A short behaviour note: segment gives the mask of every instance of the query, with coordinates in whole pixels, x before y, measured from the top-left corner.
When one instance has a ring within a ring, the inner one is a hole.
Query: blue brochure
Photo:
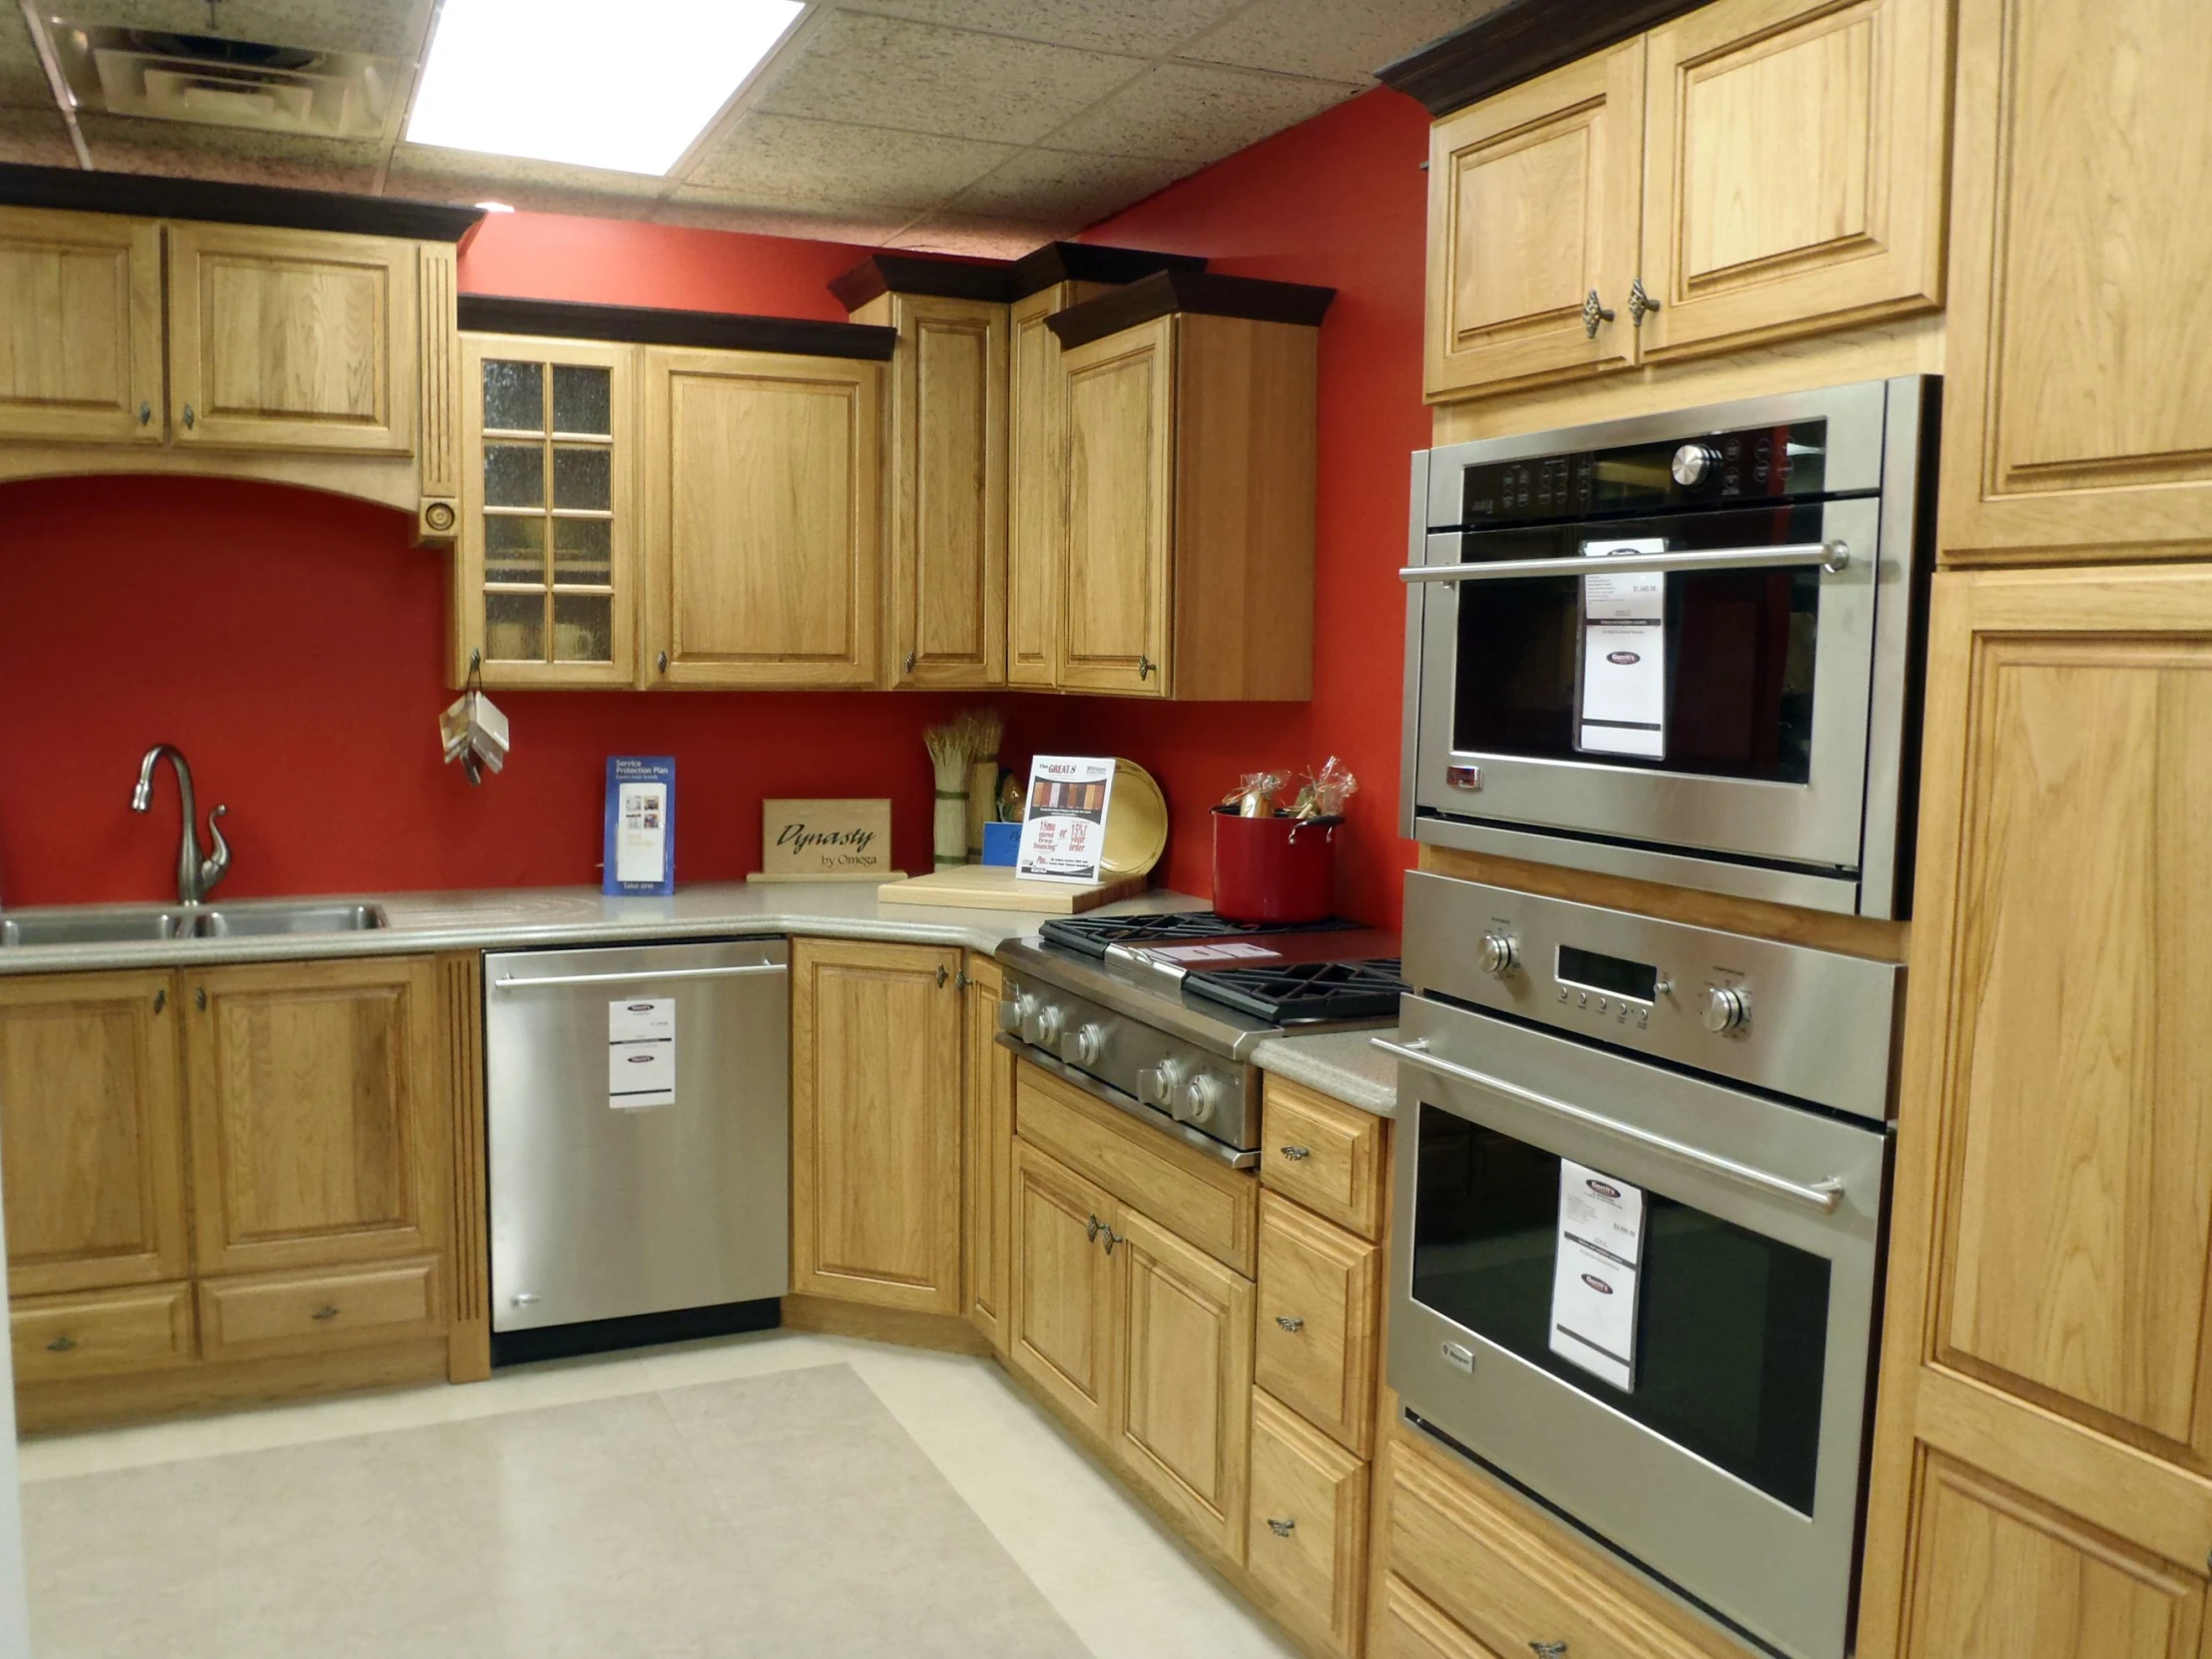
[[[672,894],[674,886],[674,798],[675,764],[672,757],[612,757],[607,760],[603,891],[607,894]]]

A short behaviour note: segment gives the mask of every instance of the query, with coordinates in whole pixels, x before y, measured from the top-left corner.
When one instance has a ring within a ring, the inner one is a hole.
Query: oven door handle
[[[1401,567],[1399,575],[1405,583],[1498,580],[1578,574],[1625,574],[1816,566],[1833,573],[1849,568],[1853,554],[1842,539],[1730,549],[1514,560]]]
[[[1630,1125],[1427,1053],[1420,1038],[1410,1045],[1378,1037],[1370,1039],[1373,1046],[1404,1063],[1504,1095],[1557,1116],[1609,1133],[1773,1196],[1789,1199],[1825,1214],[1834,1214],[1846,1193],[1847,1183],[1840,1175],[1805,1185]]]

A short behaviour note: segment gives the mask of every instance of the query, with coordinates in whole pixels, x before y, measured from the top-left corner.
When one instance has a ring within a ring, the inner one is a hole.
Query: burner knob
[[[1745,988],[1708,985],[1703,991],[1700,1001],[1700,1020],[1710,1032],[1726,1035],[1748,1028],[1751,1012],[1749,991]]]
[[[1024,1018],[1023,1033],[1026,1040],[1038,1047],[1056,1050],[1065,1017],[1064,1010],[1055,1005],[1039,1004]]]
[[[1227,1089],[1222,1079],[1215,1075],[1203,1073],[1189,1080],[1184,1090],[1184,1115],[1189,1122],[1200,1125],[1208,1124],[1215,1117],[1227,1094]]]
[[[1170,1109],[1185,1076],[1185,1062],[1169,1057],[1138,1075],[1138,1096],[1141,1102],[1166,1110]]]
[[[1082,1066],[1095,1065],[1102,1055],[1107,1037],[1106,1028],[1094,1021],[1084,1025],[1069,1038],[1063,1041],[1062,1057]]]
[[[1480,960],[1483,970],[1493,976],[1502,979],[1508,977],[1518,966],[1517,943],[1509,934],[1491,930],[1483,936],[1480,947]]]
[[[1036,1006],[1034,995],[1024,992],[1002,999],[998,1005],[998,1021],[1000,1029],[1008,1034],[1021,1035],[1026,1019]]]
[[[1693,442],[1681,445],[1674,453],[1670,467],[1671,475],[1678,484],[1686,488],[1696,487],[1709,479],[1721,462],[1721,456],[1710,444]]]

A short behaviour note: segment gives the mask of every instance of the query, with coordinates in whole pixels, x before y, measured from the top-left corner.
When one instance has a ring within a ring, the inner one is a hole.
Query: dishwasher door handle
[[[749,976],[788,973],[788,965],[783,962],[703,968],[629,971],[597,974],[560,975],[522,978],[503,976],[493,981],[493,988],[503,990],[530,988],[602,985]]]

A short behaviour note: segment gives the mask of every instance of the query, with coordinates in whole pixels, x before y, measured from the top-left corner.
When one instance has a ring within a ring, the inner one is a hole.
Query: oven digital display
[[[1557,948],[1556,975],[1558,980],[1648,1003],[1655,1002],[1658,974],[1655,967],[1561,943]]]

